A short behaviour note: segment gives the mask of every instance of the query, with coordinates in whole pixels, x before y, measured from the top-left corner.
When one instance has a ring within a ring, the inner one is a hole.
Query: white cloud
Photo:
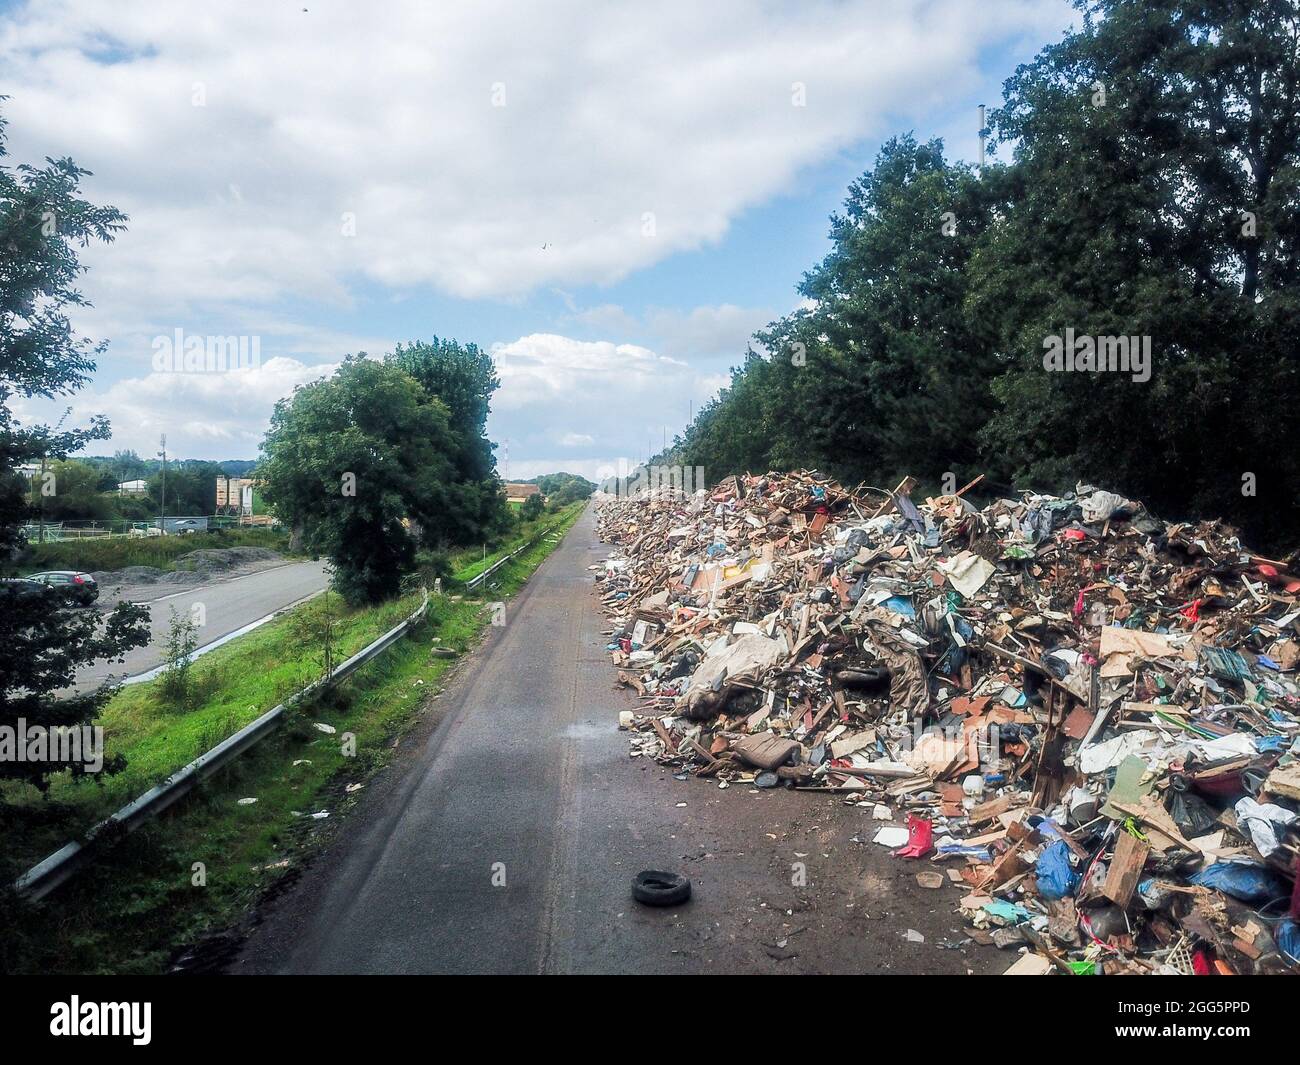
[[[565,293],[613,282],[673,255],[720,241],[741,212],[797,190],[800,174],[852,145],[920,119],[981,83],[981,52],[1013,38],[1054,35],[1066,19],[1064,4],[1039,0],[914,0],[883,5],[871,0],[814,0],[798,5],[668,0],[640,9],[586,2],[445,4],[391,0],[378,8],[337,0],[282,5],[215,0],[198,7],[155,0],[31,0],[0,19],[10,163],[69,155],[95,172],[86,192],[131,214],[130,229],[111,246],[86,249],[89,334],[112,340],[105,379],[126,378],[76,397],[76,410],[109,413],[117,446],[151,450],[161,430],[198,456],[252,455],[273,400],[347,351],[390,348],[383,338],[348,337],[317,323],[328,314],[376,315],[374,302],[435,292],[473,299],[515,299],[541,287]],[[498,347],[503,383],[492,425],[532,462],[569,434],[593,439],[558,447],[608,455],[682,423],[723,356],[738,361],[748,335],[772,316],[766,310],[728,305],[629,314],[613,304],[574,314],[604,342],[586,342],[539,331]],[[198,333],[263,335],[267,364],[246,379],[161,380],[148,372],[149,339],[178,327]]]
[[[97,172],[96,193],[132,213],[132,223],[94,287],[123,299],[144,293],[165,306],[267,301],[284,295],[345,303],[355,276],[394,286],[429,285],[466,297],[516,295],[538,286],[612,282],[671,254],[722,238],[737,213],[791,187],[801,168],[864,136],[880,133],[892,114],[914,114],[977,82],[979,49],[1037,24],[1057,28],[1058,11],[1035,0],[923,0],[898,4],[815,2],[794,6],[665,1],[630,18],[628,9],[580,2],[453,5],[404,0],[376,10],[340,0],[300,6],[217,2],[202,8],[141,0],[33,0],[0,28],[13,146],[31,156],[71,154]],[[792,106],[796,82],[806,89],[806,106]],[[347,213],[355,215],[356,236],[343,236]]]
[[[635,458],[662,448],[665,430],[670,436],[687,418],[693,402],[696,407],[708,396],[712,379],[685,362],[636,345],[582,340],[555,334],[532,334],[491,348],[502,385],[493,402],[488,432],[501,444],[497,460],[505,476],[524,477],[560,469],[593,474],[597,467],[616,462],[630,440],[636,448]],[[548,461],[549,468],[534,470],[542,455],[552,455],[557,440],[567,453]]]
[[[174,455],[214,459],[251,457],[256,455],[275,401],[292,393],[296,386],[332,374],[337,364],[308,365],[291,358],[277,357],[264,361],[259,367],[221,372],[154,372],[117,382],[103,389],[90,388],[61,403],[32,400],[11,403],[20,422],[51,422],[71,404],[70,425],[85,425],[93,413],[112,412],[113,436],[110,442],[90,448],[92,454],[112,450],[134,450],[145,456],[157,452],[161,433],[167,436],[169,452]]]
[[[740,362],[754,332],[772,321],[778,313],[766,308],[745,308],[729,304],[698,306],[688,311],[671,308],[652,307],[640,315],[633,315],[617,304],[603,304],[575,312],[571,317],[574,322],[600,331],[646,336],[658,351],[673,357],[692,360],[721,357]]]

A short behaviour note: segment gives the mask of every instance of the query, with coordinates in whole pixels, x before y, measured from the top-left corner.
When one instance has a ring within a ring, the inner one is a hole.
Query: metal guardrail
[[[16,893],[37,902],[72,877],[94,858],[96,841],[107,829],[130,833],[175,803],[204,779],[231,762],[275,730],[288,709],[313,693],[343,679],[396,643],[427,611],[429,599],[427,589],[420,607],[402,622],[336,667],[330,674],[315,681],[244,727],[96,825],[88,832],[84,843],[70,842],[31,868],[14,882]]]
[[[14,882],[16,893],[37,902],[64,883],[94,859],[96,839],[109,829],[129,833],[171,806],[203,780],[254,746],[277,728],[286,710],[316,691],[346,677],[396,643],[427,611],[429,599],[426,589],[420,607],[405,620],[336,667],[332,673],[315,681],[171,775],[161,784],[149,790],[96,825],[87,833],[85,842],[70,842],[31,868]],[[480,585],[495,571],[557,529],[566,519],[561,519],[466,583],[467,590]]]
[[[464,587],[468,590],[473,589],[481,584],[497,570],[526,550],[535,545],[552,532],[556,530],[568,518],[563,518],[540,532],[529,541],[510,553],[495,562],[481,573],[468,581],[464,582]]]

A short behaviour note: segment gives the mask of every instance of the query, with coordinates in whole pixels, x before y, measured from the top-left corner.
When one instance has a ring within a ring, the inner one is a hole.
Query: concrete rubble
[[[914,503],[911,478],[893,489],[849,489],[813,471],[728,478],[709,492],[665,488],[598,502],[601,534],[613,553],[595,569],[618,684],[636,690],[640,708],[619,715],[634,757],[649,758],[719,786],[790,787],[851,805],[863,815],[856,841],[943,874],[917,881],[948,890],[975,940],[1021,953],[1007,967],[1020,973],[1243,973],[1300,970],[1300,683],[1300,579],[1294,556],[1279,560],[1253,554],[1223,523],[1163,523],[1137,502],[1086,484],[1064,497],[1028,493],[975,507],[966,497],[979,486]]]

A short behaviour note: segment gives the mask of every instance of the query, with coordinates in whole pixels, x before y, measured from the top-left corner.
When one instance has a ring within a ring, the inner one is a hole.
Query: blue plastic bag
[[[1289,894],[1289,889],[1277,875],[1265,868],[1233,862],[1218,862],[1189,877],[1189,882],[1195,885],[1212,888],[1244,902],[1262,902],[1284,897]]]
[[[1080,878],[1071,865],[1071,853],[1065,842],[1059,841],[1044,849],[1036,864],[1037,888],[1041,897],[1051,900],[1060,899],[1073,894],[1079,882]]]
[[[1288,919],[1279,923],[1275,928],[1273,933],[1275,941],[1282,952],[1295,962],[1300,962],[1300,925],[1294,920]]]

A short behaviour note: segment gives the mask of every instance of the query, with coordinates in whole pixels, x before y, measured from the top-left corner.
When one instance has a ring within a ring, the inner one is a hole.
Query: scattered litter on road
[[[601,536],[614,550],[595,570],[617,685],[635,692],[639,709],[618,714],[632,754],[697,777],[829,796],[879,823],[856,834],[913,861],[943,863],[945,876],[916,876],[930,890],[955,887],[954,901],[976,942],[1024,952],[1008,973],[1265,973],[1293,967],[1300,944],[1300,685],[1300,584],[1296,557],[1259,557],[1222,522],[1166,523],[1139,503],[1085,484],[1063,497],[1028,493],[975,507],[962,491],[913,503],[911,477],[892,490],[848,489],[814,471],[729,478],[707,493],[664,489],[600,503]]]

